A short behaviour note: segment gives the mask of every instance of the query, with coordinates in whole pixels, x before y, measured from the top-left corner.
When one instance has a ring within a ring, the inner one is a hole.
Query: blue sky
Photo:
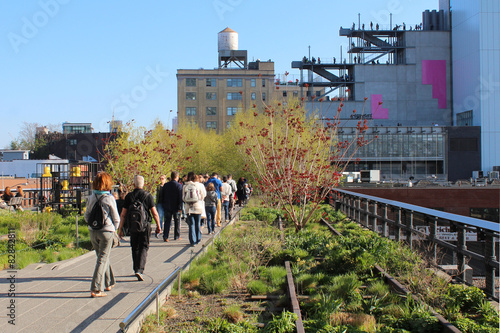
[[[0,110],[0,148],[8,147],[11,140],[16,138],[24,121],[46,125],[66,122],[91,122],[96,132],[106,132],[115,109],[115,118],[125,122],[134,119],[138,125],[150,127],[156,118],[169,125],[177,111],[177,69],[217,68],[217,33],[228,26],[239,33],[239,49],[248,50],[249,59],[274,60],[276,74],[295,73],[290,67],[291,61],[303,59],[311,46],[311,56],[340,58],[340,44],[347,50],[347,39],[338,37],[339,26],[349,27],[358,20],[358,12],[367,28],[370,22],[389,25],[389,12],[393,13],[393,24],[414,25],[421,22],[421,13],[426,9],[438,9],[438,0],[359,0],[355,1],[241,0],[206,0],[178,1],[154,0],[132,1],[23,0],[19,1],[2,1],[0,5]]]

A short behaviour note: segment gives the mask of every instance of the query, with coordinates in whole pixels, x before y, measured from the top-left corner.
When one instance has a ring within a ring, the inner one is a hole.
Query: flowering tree
[[[144,177],[145,181],[144,189],[153,192],[161,174],[168,174],[173,170],[180,171],[191,158],[182,153],[193,144],[181,135],[171,130],[166,129],[159,123],[151,130],[147,130],[142,127],[135,128],[130,122],[117,136],[116,140],[108,142],[103,153],[103,157],[107,163],[107,171],[129,191],[133,189],[133,176],[140,175]]]
[[[341,123],[339,118],[343,105],[341,100],[337,109],[337,115],[331,119],[322,119],[314,115],[306,118],[306,113],[300,101],[287,101],[286,105],[276,102],[268,106],[261,112],[253,108],[236,116],[234,133],[237,145],[249,161],[246,168],[254,177],[268,204],[276,205],[284,209],[298,231],[307,223],[319,205],[342,178],[342,172],[357,149],[369,143],[363,138],[367,128],[367,121],[357,123],[357,134],[352,142],[337,142],[336,135]]]

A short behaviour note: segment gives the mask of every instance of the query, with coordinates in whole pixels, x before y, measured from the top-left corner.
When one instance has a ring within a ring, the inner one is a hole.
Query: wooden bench
[[[18,207],[21,207],[23,203],[24,199],[23,197],[14,197],[10,199],[10,200],[7,204],[10,210],[14,210]]]

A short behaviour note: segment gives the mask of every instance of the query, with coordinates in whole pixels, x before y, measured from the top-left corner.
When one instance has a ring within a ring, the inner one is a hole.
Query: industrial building
[[[340,28],[339,35],[348,38],[350,47],[345,58],[329,59],[321,57],[321,62],[308,59],[292,62],[292,67],[301,70],[301,96],[310,97],[315,95],[310,90],[318,86],[325,87],[324,98],[328,103],[307,102],[306,109],[325,119],[333,118],[337,112],[337,107],[332,107],[332,99],[342,98],[344,106],[340,115],[342,128],[339,132],[339,141],[352,138],[356,131],[357,122],[366,119],[370,128],[366,135],[371,144],[357,151],[354,157],[360,162],[349,165],[349,170],[356,171],[375,168],[381,170],[382,178],[388,180],[434,178],[449,180],[469,179],[479,169],[484,176],[498,177],[500,166],[498,150],[500,115],[494,103],[499,97],[499,63],[493,59],[500,59],[498,31],[486,25],[488,20],[499,19],[499,2],[485,0],[477,2],[459,1],[440,1],[440,10],[426,11],[422,14],[422,23],[416,26],[393,25],[381,28],[377,25],[366,28],[360,23],[349,28]],[[472,110],[468,110],[470,102],[479,93],[480,97]]]

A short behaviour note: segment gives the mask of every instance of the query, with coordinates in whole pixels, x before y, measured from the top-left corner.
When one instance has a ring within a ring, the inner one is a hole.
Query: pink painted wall
[[[422,60],[422,84],[432,84],[432,97],[438,99],[438,108],[443,109],[447,109],[447,94],[446,71],[446,60]]]
[[[372,94],[371,97],[371,110],[372,118],[375,119],[388,119],[388,108],[383,108],[382,105],[379,105],[379,102],[382,102],[382,95],[380,94]]]

